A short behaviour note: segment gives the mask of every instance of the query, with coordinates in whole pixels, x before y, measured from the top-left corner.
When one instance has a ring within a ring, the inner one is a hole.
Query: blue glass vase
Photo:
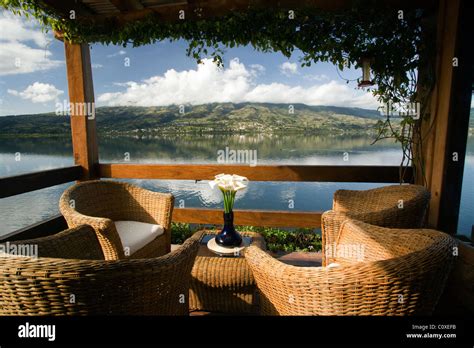
[[[217,244],[226,247],[234,247],[242,245],[242,238],[240,234],[236,231],[233,222],[233,213],[232,211],[229,213],[224,213],[224,225],[222,231],[216,235],[215,239]]]

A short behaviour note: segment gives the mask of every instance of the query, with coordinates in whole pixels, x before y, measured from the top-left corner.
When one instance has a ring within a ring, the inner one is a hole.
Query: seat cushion
[[[156,238],[164,233],[164,228],[160,225],[141,222],[135,221],[115,221],[115,225],[125,252],[126,256],[130,256],[143,247],[152,241]]]

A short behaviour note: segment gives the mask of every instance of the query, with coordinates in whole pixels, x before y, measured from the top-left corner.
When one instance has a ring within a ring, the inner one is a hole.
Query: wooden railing
[[[81,178],[82,174],[82,170],[81,166],[76,165],[74,166],[59,168],[0,178],[0,198],[4,198],[45,188],[77,180]],[[2,236],[0,236],[0,240],[3,241],[18,239],[26,239],[35,238],[51,234],[67,228],[67,224],[62,215],[57,215],[50,218]]]
[[[306,227],[319,228],[321,220],[321,212],[266,211],[258,210],[234,210],[234,221],[236,225],[248,225],[272,227]],[[216,209],[190,208],[175,208],[173,211],[173,222],[181,222],[201,224],[222,224],[223,219],[222,214],[222,210]]]
[[[188,164],[99,164],[99,176],[105,178],[163,179],[178,180],[212,180],[214,176],[223,172],[241,175],[252,181],[277,181],[300,182],[359,182],[388,183],[399,182],[399,166],[326,166],[304,165],[259,165],[254,167],[239,165],[214,165],[204,164],[200,165]],[[407,179],[413,175],[410,167],[406,173]]]
[[[316,166],[294,165],[261,165],[253,167],[240,165],[150,164],[113,164],[98,164],[98,176],[102,178],[123,178],[146,179],[179,180],[211,180],[217,174],[225,172],[243,175],[254,181],[317,182],[357,182],[390,183],[399,182],[399,167],[393,166]],[[82,172],[80,165],[8,177],[0,178],[0,198],[7,197],[76,180],[81,178]],[[321,224],[321,216],[322,212],[241,210],[235,210],[235,224],[240,225],[248,225],[274,227],[303,227],[318,228]],[[173,214],[173,221],[202,224],[222,224],[222,210],[218,209],[188,208],[175,208]],[[3,240],[32,238],[57,232],[66,227],[64,219],[59,215],[47,220],[11,233],[2,237]],[[407,168],[406,177],[412,177],[411,168]]]
[[[80,166],[69,166],[71,167],[66,167],[18,175],[0,178],[0,198],[4,198],[53,186],[73,181],[79,179],[82,174],[82,170]]]

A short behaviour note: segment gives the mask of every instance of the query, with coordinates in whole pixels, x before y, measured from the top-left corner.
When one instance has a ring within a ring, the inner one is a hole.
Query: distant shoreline
[[[213,135],[236,136],[241,135],[256,136],[260,135],[275,136],[295,135],[330,136],[355,136],[374,135],[377,133],[373,130],[369,129],[366,131],[357,130],[353,131],[333,132],[325,130],[324,131],[312,130],[292,130],[284,131],[262,132],[243,131],[239,132],[233,131],[165,131],[159,132],[153,131],[133,132],[135,131],[123,132],[98,132],[98,136],[111,138],[122,137],[133,137],[146,138],[164,135],[168,136],[179,135]],[[44,133],[0,133],[0,138],[67,138],[71,136],[70,134]]]

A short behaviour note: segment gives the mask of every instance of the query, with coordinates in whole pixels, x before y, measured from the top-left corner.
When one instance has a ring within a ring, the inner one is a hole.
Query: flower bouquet
[[[237,192],[246,188],[249,180],[245,177],[237,175],[223,174],[215,175],[215,180],[208,182],[212,189],[213,188],[218,187],[223,194],[224,206],[224,226],[221,232],[217,234],[215,239],[217,244],[226,247],[234,247],[242,245],[242,238],[239,233],[235,229],[233,223],[233,208],[235,197]]]

